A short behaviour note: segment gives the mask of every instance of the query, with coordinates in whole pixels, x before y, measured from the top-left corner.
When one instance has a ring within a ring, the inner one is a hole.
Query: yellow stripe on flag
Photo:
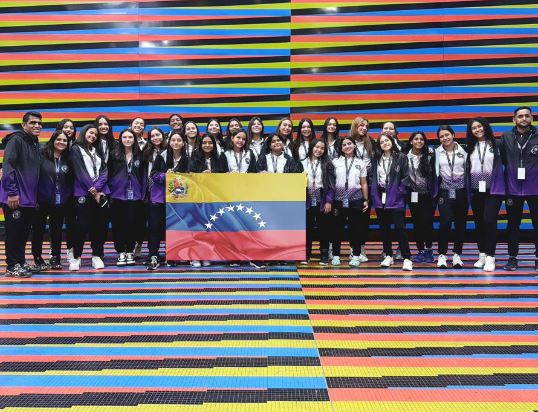
[[[306,175],[301,173],[279,174],[270,173],[250,174],[229,173],[225,174],[209,173],[199,173],[179,174],[167,173],[166,178],[166,201],[170,203],[192,203],[266,201],[305,201],[306,195]]]

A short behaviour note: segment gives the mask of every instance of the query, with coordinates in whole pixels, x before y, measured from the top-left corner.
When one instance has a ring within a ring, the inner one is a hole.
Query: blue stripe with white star
[[[166,214],[167,230],[189,231],[222,232],[256,231],[263,230],[305,230],[305,202],[238,202],[234,203],[168,203],[166,207]]]

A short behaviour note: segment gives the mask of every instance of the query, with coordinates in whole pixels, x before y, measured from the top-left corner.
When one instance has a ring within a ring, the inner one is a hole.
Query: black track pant
[[[161,240],[164,240],[165,236],[165,204],[154,203],[149,205],[149,223],[148,246],[150,256],[158,256]]]
[[[432,245],[433,235],[434,201],[429,193],[419,193],[417,203],[411,203],[410,195],[408,201],[413,224],[413,232],[417,249],[420,251],[426,248],[431,249]]]
[[[103,257],[104,251],[104,243],[106,239],[107,229],[106,225],[108,212],[105,208],[101,208],[92,196],[84,196],[85,201],[81,203],[79,196],[75,200],[75,230],[74,257],[79,258],[82,254],[83,249],[86,238],[89,233],[93,256]]]
[[[394,232],[399,245],[400,251],[404,259],[409,259],[411,255],[410,252],[408,238],[405,229],[405,209],[394,209],[376,208],[376,213],[381,229],[381,233],[383,240],[383,252],[388,256],[392,256],[392,237],[391,224],[394,224]]]
[[[7,268],[11,269],[14,265],[19,264],[23,265],[26,261],[25,256],[25,250],[26,244],[30,231],[32,225],[35,219],[35,208],[23,207],[13,210],[4,204],[2,206],[5,219],[5,240],[6,260]]]
[[[32,253],[34,257],[40,257],[42,254],[44,230],[48,220],[49,229],[51,241],[51,256],[61,256],[62,229],[68,207],[67,203],[64,204],[59,206],[41,204],[35,214],[35,222],[33,227],[32,242]]]
[[[508,218],[508,224],[507,228],[508,236],[508,248],[509,256],[517,257],[519,250],[520,226],[524,202],[527,201],[531,217],[533,228],[533,237],[535,245],[535,253],[538,258],[538,196],[508,196],[506,202],[506,206]]]
[[[119,253],[123,253],[132,252],[134,248],[137,235],[137,215],[140,205],[140,201],[113,199],[111,207],[112,217],[112,228],[115,250]]]
[[[460,189],[456,190],[456,199],[449,199],[449,190],[441,189],[438,205],[440,220],[440,225],[438,247],[438,253],[445,255],[448,251],[448,247],[449,239],[452,223],[455,225],[454,242],[453,252],[459,254],[463,253],[462,252],[466,231],[466,223],[467,219],[468,205],[466,189]]]
[[[307,209],[306,234],[306,251],[307,257],[311,257],[312,248],[312,244],[317,228],[317,233],[320,244],[320,251],[323,250],[327,251],[329,244],[329,227],[332,215],[323,213],[318,207],[311,207]]]

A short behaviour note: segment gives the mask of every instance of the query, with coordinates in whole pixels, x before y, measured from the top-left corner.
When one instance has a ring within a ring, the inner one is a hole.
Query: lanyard
[[[308,162],[309,162],[312,179],[312,185],[311,183],[312,188],[315,188],[316,179],[317,173],[319,166],[320,161],[319,160],[315,162],[315,169],[314,166],[314,162],[313,162],[309,160]]]
[[[333,144],[328,144],[328,153],[330,158],[333,159],[336,157],[336,151],[334,145],[334,141]]]
[[[173,158],[173,168],[172,168],[175,173],[176,171],[176,169],[181,159],[181,155],[177,160]]]
[[[366,151],[366,148],[363,146],[362,154],[357,144],[356,151],[361,160],[364,160],[364,156]]]
[[[243,161],[244,153],[242,150],[239,159],[239,161],[236,152],[234,151],[233,153],[235,161],[237,167],[238,173],[241,173],[241,166]]]
[[[84,149],[85,151],[88,155],[89,156],[92,163],[93,173],[93,177],[90,176],[93,182],[97,181],[98,177],[97,167],[96,160],[96,152],[94,147],[94,153],[92,154],[89,149],[85,148]]]
[[[278,157],[271,154],[272,163],[273,167],[273,173],[277,173]]]
[[[355,157],[354,156],[348,168],[348,164],[347,157],[345,157],[345,164],[346,174],[345,189],[347,192],[348,188],[349,175],[355,159]]]
[[[255,152],[256,158],[258,158],[261,152],[262,143],[261,139],[260,141],[252,141],[250,145],[250,148]]]
[[[207,169],[210,173],[212,171],[211,166],[211,159],[209,158],[205,160],[207,168]]]
[[[523,168],[523,152],[527,146],[530,140],[531,136],[531,134],[530,133],[522,147],[519,142],[516,138],[516,142],[520,152],[520,167]]]
[[[304,151],[304,155],[303,159],[307,158],[308,154],[308,150],[307,143],[309,142],[304,142],[304,140],[301,144],[301,148],[302,147]]]
[[[420,157],[417,157],[418,161],[419,161],[419,165],[415,169],[414,164],[413,157],[409,157],[410,169],[412,171],[413,179],[412,178],[415,191],[418,191],[417,180],[417,172],[419,169],[420,161]]]
[[[191,157],[194,150],[194,145],[191,146],[191,145],[187,143],[186,152],[187,156],[190,157]]]
[[[385,157],[386,156],[383,156],[381,157],[383,170],[385,174],[385,187],[388,188],[389,184],[389,176],[391,168],[392,162],[392,154],[389,158],[388,163],[388,167],[386,166]]]
[[[61,168],[61,158],[54,158],[55,166],[55,186],[57,191],[59,191],[60,184],[59,183],[59,176]]]
[[[484,171],[484,165],[487,148],[487,142],[485,142],[484,145],[484,149],[483,154],[481,154],[480,149],[480,144],[478,144],[477,151],[478,157],[481,164],[481,172],[483,175]]]
[[[445,153],[449,167],[450,167],[451,175],[451,181],[453,184],[455,161],[456,151],[455,147],[452,153],[452,162],[450,159],[447,151],[445,151]]]

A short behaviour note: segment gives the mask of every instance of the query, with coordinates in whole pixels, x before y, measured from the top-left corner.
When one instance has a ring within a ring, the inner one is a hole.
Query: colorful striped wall
[[[479,113],[493,121],[497,133],[510,126],[513,107],[523,104],[535,106],[538,99],[538,3],[527,0],[444,0],[434,2],[419,0],[379,0],[322,2],[305,0],[238,0],[234,1],[214,0],[107,1],[89,0],[0,1],[0,138],[17,126],[23,112],[32,109],[43,112],[45,121],[44,139],[48,138],[54,125],[63,118],[73,118],[80,126],[102,113],[109,114],[117,131],[135,116],[142,115],[149,125],[166,125],[169,113],[180,113],[205,125],[208,118],[216,116],[224,121],[234,115],[246,121],[252,114],[260,114],[271,131],[282,116],[290,114],[296,120],[309,115],[320,125],[328,115],[337,116],[345,130],[354,116],[361,114],[370,119],[374,136],[383,120],[396,121],[404,140],[412,130],[423,129],[433,138],[437,124],[450,122],[460,134],[466,119]]]

